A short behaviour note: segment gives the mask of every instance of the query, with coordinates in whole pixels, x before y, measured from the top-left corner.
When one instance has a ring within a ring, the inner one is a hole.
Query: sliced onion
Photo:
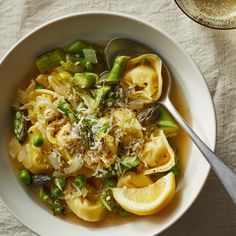
[[[51,165],[52,163],[53,168],[57,170],[58,168],[59,170],[60,166],[61,156],[59,152],[55,150],[54,149],[48,157],[48,160],[49,158]]]
[[[18,156],[19,163],[20,161],[21,163],[24,159],[25,157],[26,159],[27,153],[25,145],[20,152]]]
[[[109,71],[105,71],[103,72],[99,75],[99,79],[97,83],[100,84],[106,83],[105,82],[105,81],[108,75],[109,75]]]
[[[93,49],[83,49],[83,52],[85,59],[91,63],[95,64],[98,63],[98,62],[95,50]]]
[[[135,100],[128,103],[128,108],[133,110],[134,109],[139,109],[143,108],[144,104],[145,105],[143,101],[144,100]]]
[[[77,171],[82,167],[84,162],[81,156],[79,156],[74,159],[69,167],[64,169],[65,174],[71,174]]]
[[[63,173],[58,171],[54,171],[52,176],[55,177],[63,177],[66,175]]]
[[[9,146],[9,152],[10,156],[14,158],[18,156],[22,149],[22,147],[16,138],[15,137],[11,139]],[[21,159],[20,161],[22,161]]]

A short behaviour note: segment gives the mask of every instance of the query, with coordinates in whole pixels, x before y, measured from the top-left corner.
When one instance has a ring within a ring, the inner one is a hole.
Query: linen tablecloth
[[[216,153],[229,165],[236,170],[236,68],[236,30],[226,31],[215,30],[204,27],[192,21],[182,13],[173,0],[116,0],[112,1],[106,0],[79,0],[75,1],[55,0],[43,0],[39,1],[27,0],[0,0],[0,56],[1,58],[14,43],[31,30],[43,23],[56,17],[71,13],[95,10],[105,10],[126,13],[140,18],[153,24],[166,32],[170,35],[183,46],[197,64],[202,72],[210,89],[216,109],[217,119],[217,144]],[[187,235],[196,236],[231,236],[236,235],[236,207],[229,198],[221,184],[214,174],[211,171],[206,184],[197,200],[185,215],[176,223],[170,228],[160,235],[163,236],[183,236]],[[10,215],[0,201],[0,235],[13,236],[29,236],[34,234]]]

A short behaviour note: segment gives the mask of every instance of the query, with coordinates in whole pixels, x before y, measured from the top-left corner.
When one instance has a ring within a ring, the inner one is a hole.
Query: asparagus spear
[[[41,73],[45,73],[56,67],[60,65],[60,62],[65,60],[65,54],[63,50],[61,49],[55,49],[55,50],[48,52],[38,57],[37,57],[36,61],[36,65],[40,72]]]
[[[157,120],[157,125],[166,133],[174,134],[178,132],[179,130],[179,126],[175,120],[174,120],[170,114],[165,108],[164,106],[160,105],[159,108],[159,114]]]
[[[72,73],[77,73],[85,71],[89,71],[89,72],[93,71],[93,64],[90,62],[85,58],[79,57],[75,55],[69,54],[69,52],[66,56],[65,60],[60,62],[63,69]]]
[[[111,89],[111,87],[109,86],[104,86],[94,90],[93,89],[94,98],[92,98],[91,94],[90,94],[86,91],[78,91],[78,95],[82,98],[84,102],[89,109],[90,110],[89,112],[90,114],[95,112],[98,111],[99,107],[101,106],[102,102],[107,94]]]
[[[91,148],[93,145],[94,147],[94,139],[92,131],[88,124],[87,120],[84,118],[83,120],[82,117],[79,115],[81,114],[77,114],[76,118],[80,121],[80,126],[79,124],[78,130],[79,134],[83,141],[86,147]]]
[[[147,126],[154,123],[156,121],[159,114],[159,105],[151,107],[145,109],[137,115],[137,118],[139,121],[143,126]]]
[[[111,87],[109,86],[104,86],[100,88],[99,88],[94,91],[95,95],[95,102],[97,108],[101,103],[104,98],[107,94],[107,93],[111,91]]]
[[[27,136],[27,125],[26,120],[25,120],[23,111],[17,110],[15,110],[13,116],[13,130],[16,137],[18,141],[22,146],[25,141]]]
[[[65,61],[62,61],[60,62],[62,67],[63,67],[63,69],[67,71],[72,73],[76,73],[84,71],[84,70],[80,64],[79,61],[80,58],[79,58],[75,56],[70,54],[66,54],[66,56]]]
[[[84,73],[76,73],[74,76],[73,82],[75,86],[80,87],[78,88],[85,89],[90,88],[95,84],[98,77],[97,75],[93,73],[86,72]]]
[[[135,167],[137,167],[140,163],[140,159],[138,157],[134,156],[128,156],[124,155],[120,158],[122,159],[121,163],[122,165],[122,169],[129,170]]]
[[[90,147],[94,146],[94,141],[93,134],[87,123],[88,122],[83,121],[80,126],[79,131],[80,135],[83,140],[83,141],[86,146],[86,147],[90,148]]]
[[[129,56],[120,56],[116,58],[111,71],[106,78],[105,81],[108,84],[116,84],[120,80],[123,73],[125,69],[127,63],[130,58]]]
[[[76,120],[76,119],[73,111],[68,103],[64,102],[65,103],[59,103],[57,106],[58,110],[66,116],[72,123],[77,121]]]
[[[88,124],[86,118],[82,119],[81,115],[79,113],[75,115],[73,111],[68,103],[64,102],[65,103],[59,103],[57,107],[61,113],[62,112],[72,123],[77,122],[75,123],[79,122],[78,129],[79,134],[83,141],[85,145],[89,148],[93,146],[94,145],[94,141],[93,134]]]
[[[101,54],[103,54],[103,50],[101,48],[94,46],[92,46],[89,44],[80,40],[78,40],[76,41],[70,45],[67,49],[68,52],[74,54],[78,54],[82,55],[84,54],[83,50],[86,49],[91,49],[95,50],[96,53],[100,55]]]
[[[100,195],[100,200],[105,207],[110,211],[112,211],[113,210],[115,206],[115,202],[112,193],[111,188],[116,187],[117,183],[116,182],[113,178],[105,178],[103,183],[102,192],[101,197]]]
[[[107,168],[107,172],[105,177],[108,178],[119,175],[125,170],[125,171],[130,170],[136,167],[140,164],[140,159],[138,157],[134,156],[132,156],[122,155],[121,158],[120,166],[120,170],[116,168],[116,165],[114,164]]]
[[[67,49],[68,52],[74,54],[78,54],[83,55],[83,50],[86,49],[91,49],[92,47],[92,46],[82,41],[78,40],[76,41],[70,45]]]

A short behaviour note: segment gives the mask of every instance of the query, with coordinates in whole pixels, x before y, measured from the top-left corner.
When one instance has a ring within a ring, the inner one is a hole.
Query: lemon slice
[[[113,195],[116,201],[126,210],[132,213],[139,215],[148,215],[153,214],[157,212],[163,208],[169,203],[173,196],[175,191],[175,179],[174,174],[171,172],[166,175],[147,187],[139,188],[112,188]]]

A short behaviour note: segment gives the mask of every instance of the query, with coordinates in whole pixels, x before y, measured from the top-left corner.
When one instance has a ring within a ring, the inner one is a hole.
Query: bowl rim
[[[4,55],[0,60],[0,68],[4,61],[13,50],[22,43],[29,37],[34,34],[39,30],[47,26],[56,22],[62,21],[68,18],[76,17],[86,15],[102,15],[115,16],[138,22],[154,30],[159,32],[171,41],[187,58],[193,67],[199,72],[202,77],[203,82],[204,80],[204,85],[208,92],[207,96],[210,102],[211,107],[213,108],[214,128],[212,131],[212,139],[210,142],[209,146],[214,152],[216,145],[217,123],[215,106],[208,86],[206,80],[201,71],[197,65],[191,57],[183,47],[169,35],[161,29],[155,26],[147,21],[129,14],[112,11],[94,10],[89,11],[84,11],[75,13],[71,13],[58,17],[52,19],[34,28],[19,39]],[[165,227],[166,228],[161,229],[158,233],[159,234],[166,230],[175,223],[189,210],[192,205],[196,200],[203,188],[207,180],[211,168],[209,163],[204,177],[200,187],[190,202],[186,205],[184,210],[176,217],[168,222]],[[7,206],[0,196],[1,203],[16,220],[22,224],[32,232],[38,235],[38,233],[34,231],[28,223],[18,218],[16,213]]]

